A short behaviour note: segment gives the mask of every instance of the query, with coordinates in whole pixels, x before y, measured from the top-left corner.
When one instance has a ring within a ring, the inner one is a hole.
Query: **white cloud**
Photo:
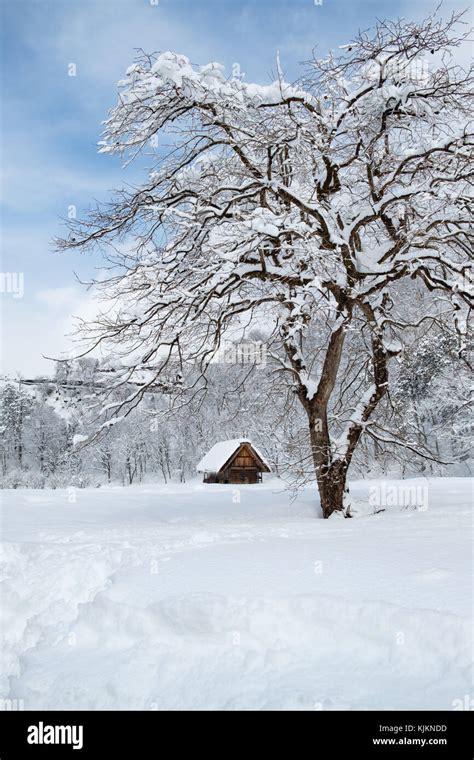
[[[31,299],[15,300],[8,294],[1,294],[2,338],[1,372],[13,376],[20,374],[27,378],[40,374],[52,374],[54,370],[54,362],[45,357],[59,358],[74,355],[74,318],[90,319],[97,313],[97,303],[89,292],[78,286],[57,287],[36,291]]]

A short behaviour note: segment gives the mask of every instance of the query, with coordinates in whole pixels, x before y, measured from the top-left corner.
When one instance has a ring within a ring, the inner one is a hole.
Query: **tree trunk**
[[[343,512],[344,506],[343,500],[346,487],[346,478],[345,473],[336,471],[332,467],[325,477],[318,479],[318,489],[320,497],[321,508],[323,513],[323,518],[328,518],[335,512]]]
[[[326,410],[320,407],[315,417],[314,409],[309,415],[311,450],[320,499],[320,503],[324,518],[330,517],[333,512],[338,511],[342,512],[344,507],[343,499],[346,488],[347,465],[344,460],[331,460],[331,449]]]
[[[324,518],[328,518],[336,511],[342,512],[344,508],[343,498],[346,487],[347,466],[343,460],[331,461],[330,443],[327,428],[316,432],[312,424],[311,429],[311,438],[313,461],[320,499],[320,503]]]

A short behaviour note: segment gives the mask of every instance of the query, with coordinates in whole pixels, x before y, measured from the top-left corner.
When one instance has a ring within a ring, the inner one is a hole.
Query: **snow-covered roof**
[[[249,439],[241,438],[222,441],[215,444],[201,460],[195,469],[199,472],[205,472],[214,473],[218,472],[229,459],[238,449],[243,444],[249,444],[263,464],[270,468],[264,458]]]

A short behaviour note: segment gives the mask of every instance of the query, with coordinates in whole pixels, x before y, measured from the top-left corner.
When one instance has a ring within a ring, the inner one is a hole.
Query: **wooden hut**
[[[270,468],[262,456],[252,444],[250,440],[244,439],[234,439],[216,443],[197,465],[197,471],[204,474],[203,483],[212,483],[249,484],[262,482],[262,472],[270,472]]]

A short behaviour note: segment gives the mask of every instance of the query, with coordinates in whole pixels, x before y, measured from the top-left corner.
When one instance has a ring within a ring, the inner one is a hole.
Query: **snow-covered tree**
[[[412,441],[419,451],[425,454],[422,471],[439,472],[439,462],[447,462],[455,466],[455,471],[464,474],[469,473],[469,462],[472,425],[469,413],[472,399],[472,373],[468,364],[458,360],[456,342],[448,331],[432,331],[418,336],[405,350],[391,396],[393,415],[399,418],[395,424],[398,436],[406,441]]]
[[[12,383],[8,383],[0,389],[0,431],[1,439],[0,446],[3,475],[7,471],[9,461],[14,463],[19,470],[23,470],[25,463],[25,427],[30,416],[33,404],[32,399],[20,388],[16,388]]]
[[[121,418],[137,405],[151,386],[168,389],[178,407],[206,390],[207,374],[223,341],[246,335],[249,328],[267,327],[268,347],[306,415],[312,458],[324,516],[343,509],[347,472],[364,431],[377,438],[373,417],[389,386],[389,361],[402,353],[407,334],[450,314],[460,353],[465,349],[466,316],[469,308],[468,257],[471,249],[472,73],[455,64],[452,52],[465,40],[461,13],[445,21],[433,16],[421,23],[383,22],[324,59],[310,61],[300,82],[286,83],[278,63],[278,81],[262,86],[226,76],[220,64],[193,66],[185,56],[172,53],[139,56],[120,83],[119,101],[108,116],[101,152],[125,155],[128,162],[145,152],[152,166],[141,188],[122,190],[111,201],[72,226],[70,236],[58,245],[75,250],[98,245],[113,270],[94,285],[108,307],[82,330],[90,351],[99,345],[125,364],[123,374],[110,380],[108,393],[139,378],[142,382],[121,401],[106,404],[106,414]],[[407,312],[407,305],[419,284],[430,294]]]

